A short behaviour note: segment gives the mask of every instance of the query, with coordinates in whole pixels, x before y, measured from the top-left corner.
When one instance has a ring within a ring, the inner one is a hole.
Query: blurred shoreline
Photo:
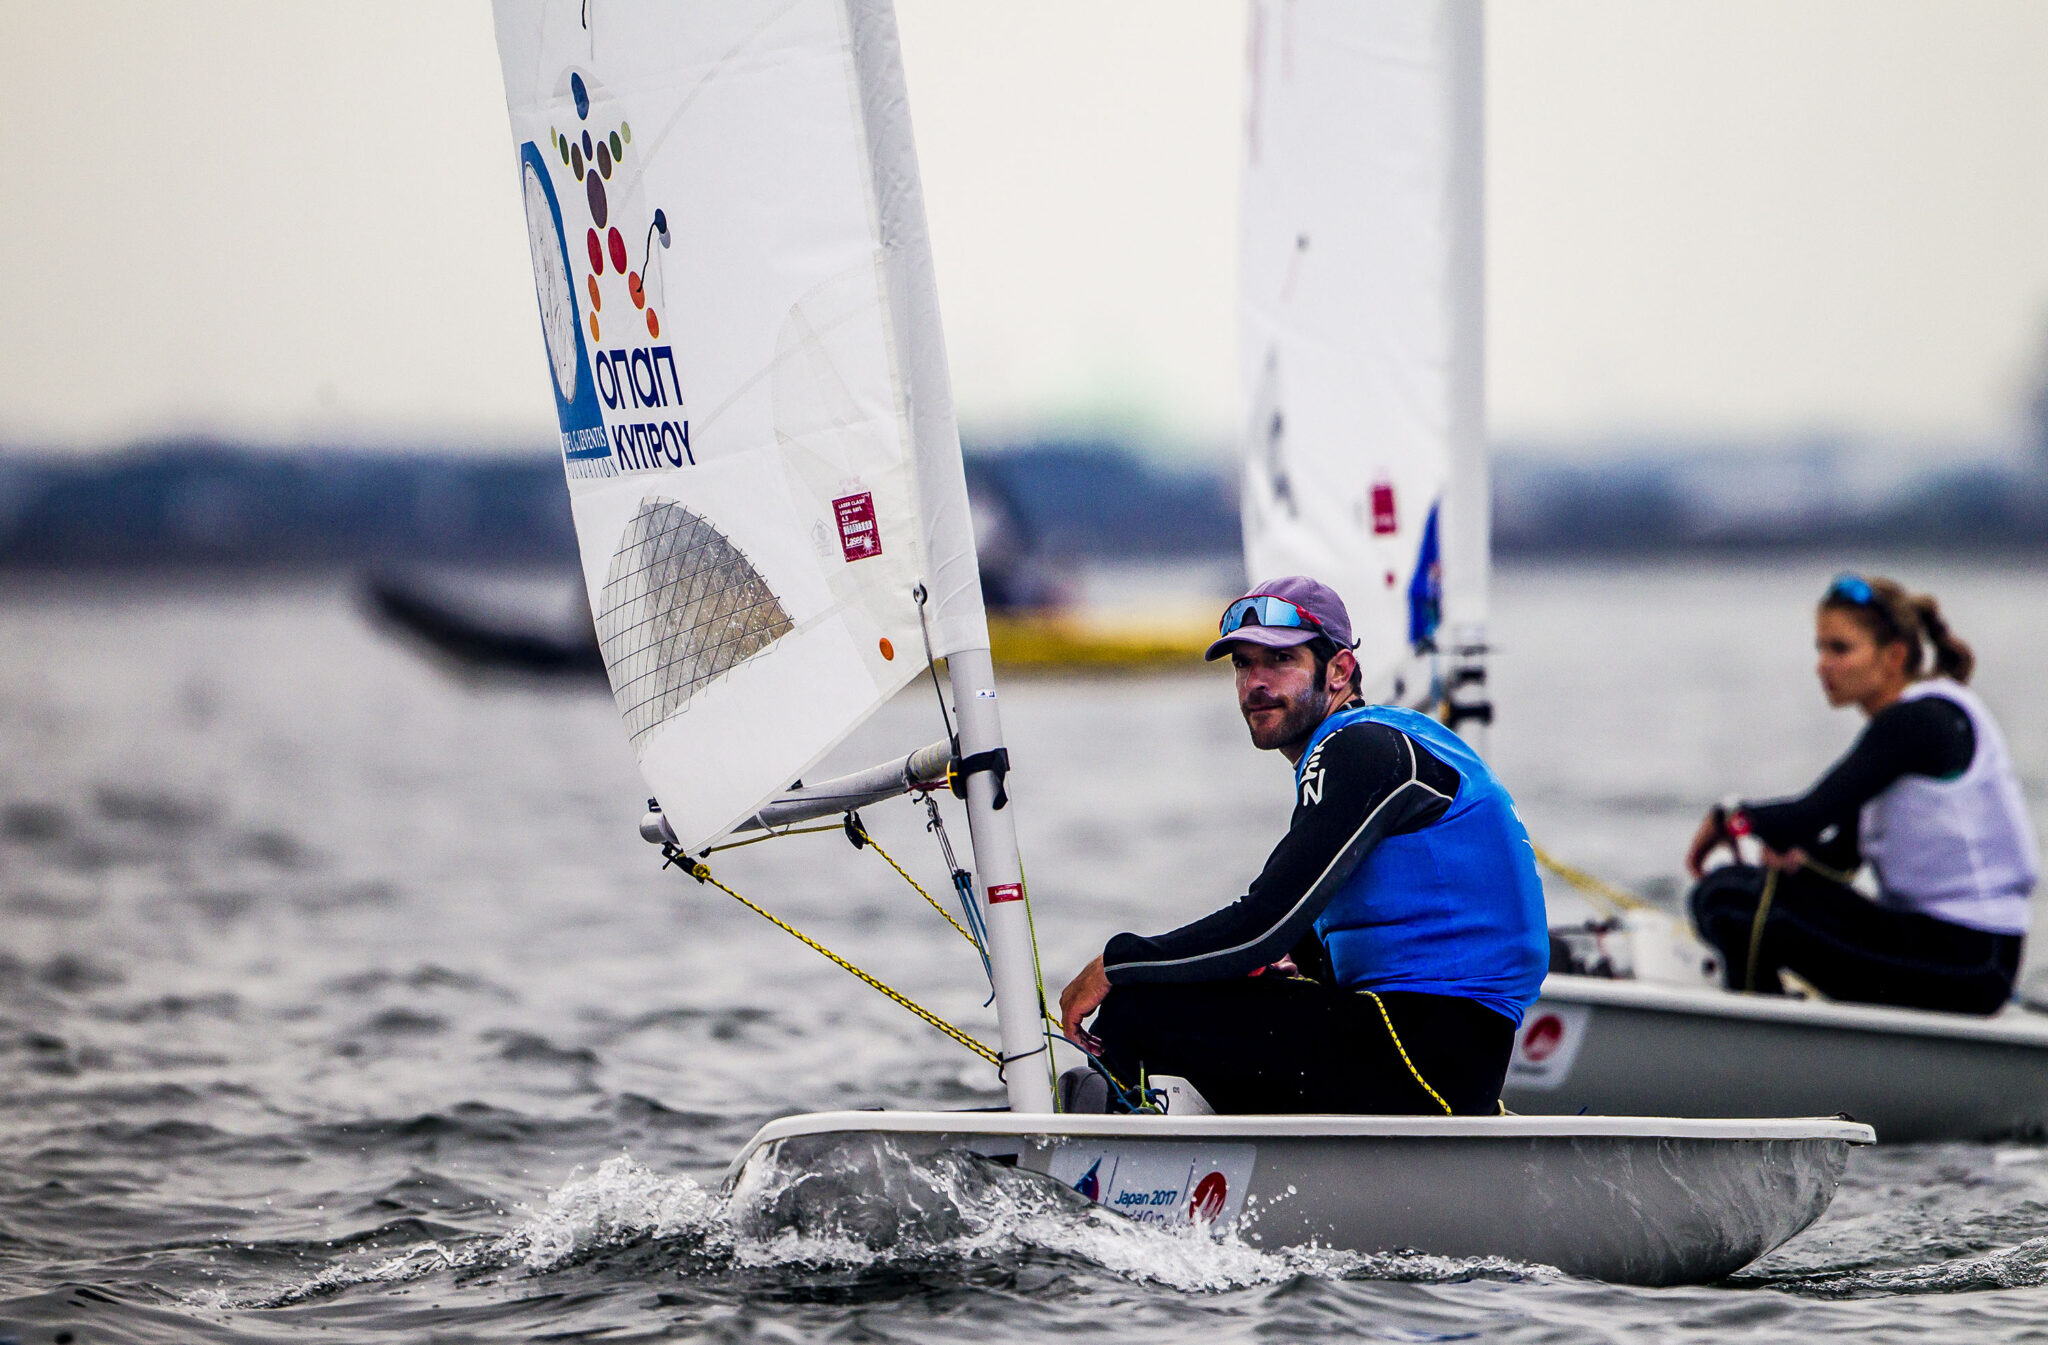
[[[575,563],[575,542],[558,460],[545,447],[517,454],[355,452],[334,448],[294,451],[184,439],[92,457],[14,453],[0,459],[0,571],[79,570],[336,572],[404,566],[463,566],[508,571],[566,569]],[[1494,551],[1502,559],[1870,551],[1984,555],[2048,551],[2048,457],[1950,458],[1941,466],[1824,442],[1793,448],[1655,444],[1595,458],[1539,449],[1499,448],[1493,458]],[[1230,563],[1239,553],[1237,467],[1225,461],[1165,459],[1107,440],[1054,440],[968,449],[970,485],[1004,502],[1038,563],[1079,573],[1107,562]]]

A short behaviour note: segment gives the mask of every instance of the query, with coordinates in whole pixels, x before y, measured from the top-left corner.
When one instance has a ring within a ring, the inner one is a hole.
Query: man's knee
[[[1731,864],[1709,872],[1694,887],[1689,898],[1689,908],[1695,927],[1711,941],[1713,931],[1732,922],[1747,923],[1753,919],[1761,895],[1762,869],[1747,864]]]
[[[1169,983],[1142,983],[1113,987],[1104,1000],[1090,1026],[1090,1031],[1113,1049],[1119,1046],[1136,1048],[1157,1038],[1163,1028],[1172,1026],[1188,1013],[1186,986]]]

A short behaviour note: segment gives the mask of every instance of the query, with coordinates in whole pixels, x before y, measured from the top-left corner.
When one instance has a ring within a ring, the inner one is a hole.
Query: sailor
[[[1141,1072],[1182,1076],[1220,1113],[1494,1114],[1521,1015],[1535,998],[1548,965],[1545,910],[1530,843],[1506,791],[1462,739],[1425,714],[1364,701],[1348,614],[1334,591],[1313,579],[1296,576],[1261,584],[1226,609],[1207,659],[1231,658],[1240,708],[1256,748],[1278,751],[1295,765],[1296,800],[1289,828],[1244,896],[1222,909],[1160,936],[1118,933],[1060,995],[1066,1035],[1091,1050],[1120,1088],[1136,1088]],[[1090,1035],[1082,1025],[1100,1007]]]
[[[2010,998],[2028,923],[2028,901],[2039,872],[2037,844],[2002,735],[1984,703],[1965,687],[1975,663],[1973,651],[1950,631],[1933,596],[1910,594],[1893,580],[1843,573],[1827,589],[1817,610],[1817,674],[1831,706],[1856,705],[1869,720],[1847,755],[1803,796],[1760,803],[1731,800],[1710,811],[1687,851],[1693,918],[1702,936],[1722,951],[1728,987],[1783,994],[1780,970],[1792,972],[1832,999],[1989,1015]],[[1721,844],[1746,834],[1761,840],[1765,865],[1731,864],[1702,875],[1705,860]],[[1847,884],[1864,861],[1875,874],[1878,898],[1869,901]]]

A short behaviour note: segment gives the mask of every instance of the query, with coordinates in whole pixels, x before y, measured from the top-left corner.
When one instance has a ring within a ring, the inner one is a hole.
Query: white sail
[[[577,536],[606,667],[645,776],[683,846],[693,849],[723,834],[810,766],[925,665],[925,630],[938,657],[988,644],[892,13],[880,0],[781,0],[775,3],[609,4],[596,0],[496,0],[496,25]]]
[[[1242,497],[1247,565],[1253,581],[1290,573],[1310,573],[1337,588],[1352,616],[1368,685],[1384,691],[1412,651],[1436,639],[1439,618],[1484,632],[1487,509],[1484,450],[1480,0],[1252,0],[1241,217],[1240,362],[1248,408]]]

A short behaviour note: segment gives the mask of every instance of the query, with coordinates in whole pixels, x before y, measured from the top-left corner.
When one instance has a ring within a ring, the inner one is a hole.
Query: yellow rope
[[[875,840],[856,816],[854,825],[858,827],[862,839],[881,857],[936,911],[966,940],[980,952],[980,945],[973,935],[938,902],[896,861]]]
[[[1838,870],[1815,861],[1810,856],[1802,859],[1802,866],[1829,880],[1846,887],[1853,884],[1855,874]]]
[[[1363,993],[1373,1000],[1404,1063],[1415,1080],[1442,1108],[1446,1115],[1454,1114],[1450,1104],[1431,1086],[1413,1063],[1402,1042],[1380,997],[1372,991],[1366,989]]]
[[[1764,932],[1774,898],[1779,875],[1776,868],[1767,868],[1760,898],[1752,923],[1744,987],[1745,991],[1754,991],[1756,987],[1756,973]]]
[[[679,852],[672,852],[671,857],[689,876],[719,889],[916,1016],[929,1025],[999,1069],[1002,1064],[1000,1056],[984,1044],[853,964],[745,897],[713,876],[707,866]]]
[[[1585,871],[1560,861],[1532,841],[1532,849],[1538,862],[1580,891],[1596,896],[1612,906],[1624,911],[1651,909],[1649,903],[1632,894]]]
[[[709,854],[745,847],[791,836],[810,834],[827,831],[839,831],[843,829],[840,824],[835,823],[822,826],[812,827],[792,828],[779,831],[767,831],[762,835],[742,841],[731,842],[710,848],[702,853]]]
[[[1752,924],[1744,989],[1754,991],[1762,941],[1781,871],[1767,865],[1764,883]],[[1814,860],[1809,856],[1802,856],[1800,867],[1847,888],[1852,884],[1855,875],[1831,867]]]

